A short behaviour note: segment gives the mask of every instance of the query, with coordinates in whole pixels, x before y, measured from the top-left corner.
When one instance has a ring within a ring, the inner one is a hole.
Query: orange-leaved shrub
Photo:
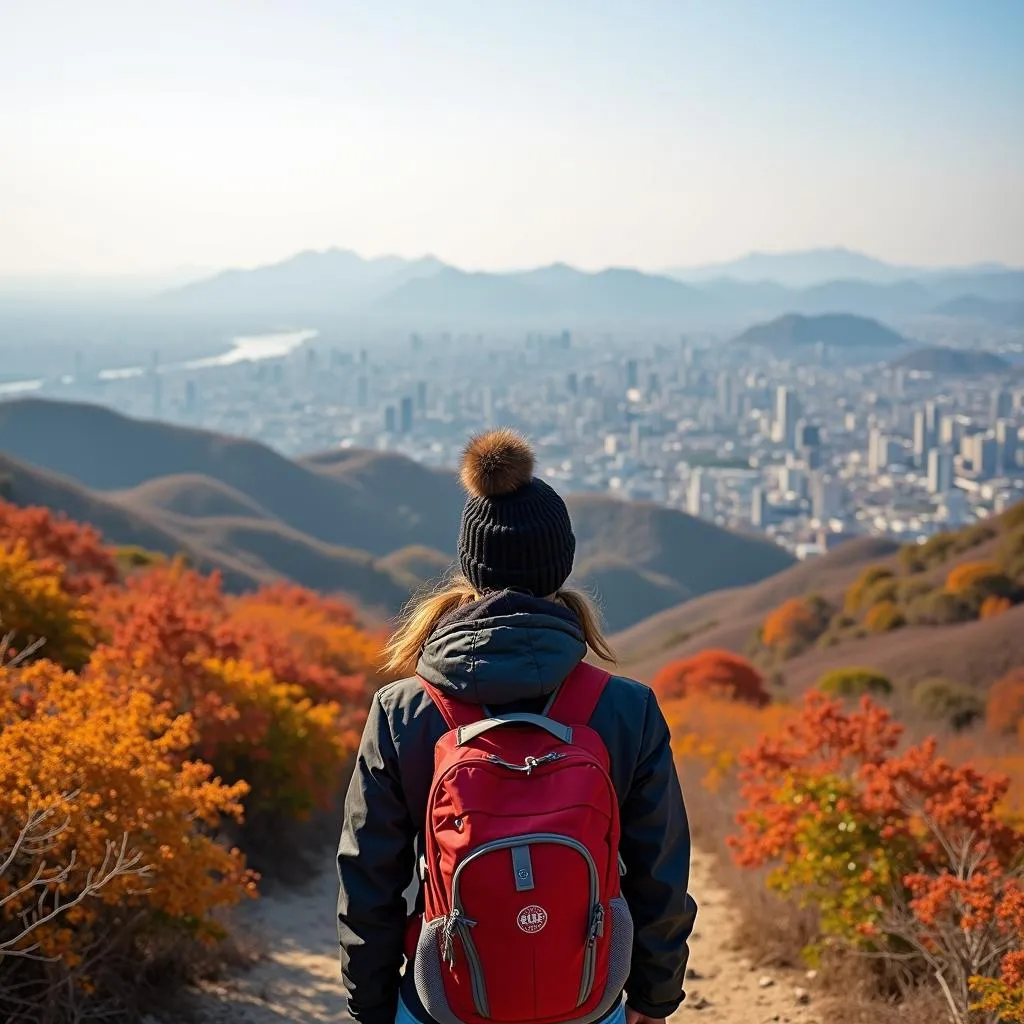
[[[985,713],[986,725],[989,731],[996,734],[1015,735],[1024,720],[1024,667],[1012,670],[996,682],[989,690]]]
[[[116,581],[118,576],[116,559],[112,551],[103,544],[99,532],[90,526],[72,521],[62,514],[57,514],[44,507],[20,507],[0,499],[0,543],[11,548],[20,542],[24,544],[30,558],[52,570],[59,569],[64,589],[75,595],[87,594]]]
[[[995,594],[985,597],[981,604],[979,612],[979,618],[984,620],[997,617],[1010,610],[1013,605],[1009,597],[994,595]]]
[[[985,561],[965,562],[953,568],[946,577],[945,586],[947,591],[955,594],[977,596],[980,601],[989,596],[1010,597],[1014,589],[1013,582],[995,561]]]
[[[786,601],[768,614],[761,627],[761,643],[783,658],[792,657],[816,641],[829,625],[829,609],[822,600],[813,598],[794,598]]]
[[[305,667],[296,653],[287,651],[287,614],[280,612],[282,626],[274,626],[272,615],[252,619],[253,603],[241,605],[251,615],[236,626],[231,617],[231,606],[216,574],[206,576],[174,561],[132,577],[100,604],[99,617],[110,639],[96,650],[92,663],[105,667],[129,666],[159,702],[173,713],[190,712],[196,725],[196,752],[230,780],[244,778],[253,785],[249,817],[262,812],[301,818],[317,807],[328,807],[344,763],[358,742],[357,726],[363,714],[364,677],[343,677],[330,663]],[[336,701],[319,699],[327,688],[348,700],[346,710]],[[311,627],[305,647],[313,649],[316,636]],[[300,681],[276,675],[294,670]],[[361,657],[365,642],[361,637],[354,657]]]
[[[661,668],[650,685],[662,702],[701,693],[726,697],[761,707],[770,702],[770,696],[766,689],[763,676],[747,659],[726,650],[708,649],[689,658],[670,662]]]
[[[152,969],[160,979],[179,978],[194,956],[195,942],[219,936],[218,910],[254,891],[254,878],[229,836],[245,845],[250,858],[263,855],[262,841],[288,845],[287,822],[331,805],[343,787],[345,764],[355,749],[381,638],[365,631],[349,606],[299,588],[277,586],[238,599],[225,596],[218,576],[193,572],[183,559],[154,559],[139,551],[123,558],[105,547],[96,532],[40,510],[24,510],[0,503],[0,632],[12,635],[0,644],[0,1013],[0,1020],[128,1019]]]
[[[253,791],[246,803],[249,815],[261,813],[303,819],[317,808],[328,808],[338,788],[340,766],[351,751],[352,739],[340,729],[341,709],[335,702],[315,702],[301,687],[280,681],[268,670],[257,669],[249,662],[211,658],[204,662],[198,674],[208,692],[217,696],[224,711],[208,720],[198,734],[198,750],[228,779],[244,779]]]
[[[297,585],[280,583],[266,586],[255,592],[231,599],[228,605],[229,617],[219,630],[222,639],[231,641],[239,653],[258,667],[271,670],[277,678],[299,685],[315,699],[363,703],[367,692],[367,681],[376,671],[386,634],[373,634],[361,626],[352,607],[337,599],[322,596]]]
[[[867,698],[853,711],[817,692],[809,693],[800,712],[778,736],[767,736],[741,756],[742,808],[738,817],[740,832],[730,840],[737,862],[744,867],[769,867],[769,886],[819,911],[822,934],[856,947],[905,958],[906,964],[940,976],[957,1019],[967,1019],[973,998],[1013,998],[1003,960],[1024,939],[1017,916],[999,908],[1015,905],[1021,891],[1021,856],[1024,834],[999,813],[1009,783],[1005,777],[955,765],[939,754],[934,738],[900,751],[901,728],[887,711]]]
[[[240,853],[220,845],[211,835],[223,818],[239,819],[248,787],[243,781],[229,786],[216,779],[208,765],[185,757],[195,737],[189,716],[171,717],[159,710],[151,696],[128,680],[113,688],[101,674],[76,675],[44,659],[19,668],[0,667],[0,863],[10,862],[0,878],[0,960],[34,946],[46,957],[62,956],[67,967],[75,968],[96,958],[112,934],[144,943],[168,928],[203,938],[220,933],[212,912],[254,890]],[[135,869],[114,877],[90,898],[59,912],[61,903],[69,904],[119,848]],[[43,813],[47,826],[29,842],[17,842],[26,822]],[[0,985],[0,1007],[5,993]]]
[[[673,752],[678,765],[695,768],[704,787],[713,791],[733,776],[741,753],[766,733],[777,734],[794,713],[789,705],[777,703],[761,706],[705,692],[697,692],[662,702],[662,709],[671,732]]]

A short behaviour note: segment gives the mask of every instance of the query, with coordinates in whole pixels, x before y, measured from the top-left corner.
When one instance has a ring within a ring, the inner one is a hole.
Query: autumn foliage
[[[651,686],[662,702],[699,694],[721,696],[761,707],[771,702],[763,677],[749,661],[742,657],[725,650],[709,649],[690,658],[672,662],[663,667],[652,681]]]
[[[761,643],[766,647],[783,658],[791,657],[813,643],[825,630],[829,623],[830,610],[822,601],[811,598],[792,598],[776,608],[765,618],[761,631]]]
[[[1019,962],[1014,956],[1024,943],[1024,894],[1021,859],[1024,834],[999,812],[1010,782],[1003,776],[983,773],[968,765],[956,765],[939,755],[934,738],[901,750],[902,727],[868,697],[853,711],[813,691],[798,715],[776,736],[765,736],[740,758],[743,805],[738,817],[740,833],[731,840],[737,862],[744,867],[769,867],[768,883],[774,890],[819,910],[822,932],[852,945],[904,956],[942,978],[952,1008],[965,1019],[975,996],[991,1007],[1010,1008],[1019,997]]]
[[[42,563],[51,571],[60,570],[64,588],[69,594],[84,595],[115,582],[118,576],[115,555],[103,543],[98,531],[87,525],[77,523],[41,507],[20,507],[0,500],[0,539],[8,550],[23,542],[29,558]]]
[[[1015,735],[1024,723],[1024,667],[1013,670],[994,684],[989,692],[986,708],[986,724],[989,731],[997,735]]]
[[[0,1018],[13,1013],[4,962],[18,957],[21,977],[35,978],[34,998],[51,1007],[58,992],[71,1002],[112,997],[103,978],[127,978],[170,938],[209,942],[223,933],[217,910],[255,893],[255,879],[228,835],[246,842],[254,820],[277,830],[333,804],[358,738],[380,644],[345,603],[287,584],[236,597],[225,594],[219,576],[197,573],[179,560],[134,558],[127,576],[96,532],[39,509],[17,509],[0,501],[0,625],[12,638],[0,651]],[[124,962],[114,971],[109,962],[114,945]],[[21,1013],[29,989],[20,989]]]

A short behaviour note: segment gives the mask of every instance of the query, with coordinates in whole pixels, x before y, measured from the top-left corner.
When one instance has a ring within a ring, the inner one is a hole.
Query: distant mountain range
[[[317,318],[339,316],[381,323],[455,327],[505,323],[541,327],[626,323],[724,322],[790,313],[810,314],[847,312],[870,316],[966,315],[1006,322],[1007,304],[1024,303],[1024,271],[989,265],[944,272],[895,267],[846,250],[750,256],[730,264],[657,274],[621,267],[591,273],[563,264],[516,272],[471,272],[452,267],[431,256],[413,260],[390,257],[367,260],[349,251],[304,252],[284,262],[252,270],[230,270],[165,293],[155,300],[155,308],[223,316],[236,313],[317,325]]]
[[[936,278],[947,276],[967,277],[1002,272],[1010,268],[994,262],[953,269],[928,268],[894,265],[861,253],[838,247],[794,252],[752,253],[731,261],[692,267],[682,267],[666,271],[669,275],[689,282],[706,282],[724,278],[745,282],[771,282],[793,289],[802,289],[834,281],[859,281],[875,284],[892,284],[913,279]]]
[[[22,398],[0,405],[0,491],[22,504],[44,504],[99,527],[113,543],[139,545],[167,553],[185,551],[203,568],[220,569],[233,590],[280,578],[350,595],[365,607],[393,614],[413,590],[452,564],[463,495],[454,473],[432,470],[396,454],[355,450],[337,450],[293,461],[255,442],[156,422],[133,420],[98,406]],[[792,557],[769,541],[732,532],[672,509],[599,495],[566,495],[577,537],[576,582],[597,592],[610,627],[618,630],[702,593],[758,581],[794,563]]]

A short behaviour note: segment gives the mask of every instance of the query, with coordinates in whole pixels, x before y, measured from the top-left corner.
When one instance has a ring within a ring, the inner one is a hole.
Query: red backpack
[[[425,682],[424,686],[451,728],[437,743],[425,825],[424,914],[412,961],[417,991],[427,1013],[440,1024],[550,1024],[595,1022],[617,1006],[629,972],[633,932],[631,917],[620,891],[619,806],[610,777],[608,752],[598,734],[587,724],[610,676],[582,662],[563,683],[544,715],[512,714],[487,717],[484,708],[449,698]]]

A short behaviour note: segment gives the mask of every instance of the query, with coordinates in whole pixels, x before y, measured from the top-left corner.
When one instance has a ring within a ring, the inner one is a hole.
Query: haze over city
[[[466,269],[512,269],[563,260],[584,268],[630,265],[657,270],[729,259],[751,250],[776,251],[842,244],[903,265],[1024,264],[1024,73],[1024,7],[1015,3],[859,3],[527,2],[505,5],[448,0],[427,6],[404,0],[367,5],[343,2],[142,5],[102,0],[87,5],[42,0],[6,7],[0,39],[0,275],[145,275],[192,267],[253,266],[336,244],[370,255],[431,253]]]

